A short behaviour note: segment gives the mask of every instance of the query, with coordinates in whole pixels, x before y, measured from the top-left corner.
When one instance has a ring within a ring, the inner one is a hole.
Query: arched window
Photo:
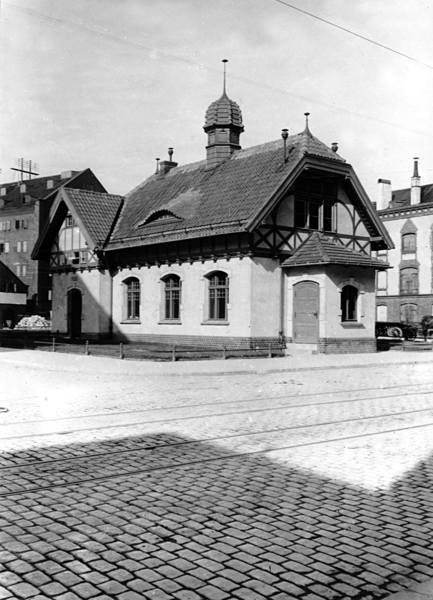
[[[209,320],[228,320],[229,289],[229,279],[227,274],[221,271],[216,271],[208,276],[209,284],[208,288],[209,298]]]
[[[341,295],[341,306],[342,320],[343,322],[352,321],[357,321],[357,313],[358,293],[358,289],[351,285],[347,285],[342,288]]]
[[[169,275],[164,280],[164,291],[165,295],[164,312],[164,319],[169,320],[180,320],[181,291],[181,281],[179,276],[175,275]]]
[[[418,322],[418,306],[415,304],[408,303],[400,305],[400,320],[403,322],[409,321],[410,322]]]
[[[400,270],[400,293],[405,295],[418,294],[418,269],[415,267],[409,267]]]
[[[416,234],[414,233],[407,233],[402,236],[402,252],[405,253],[414,253],[416,250]]]
[[[140,317],[140,281],[136,278],[132,277],[124,281],[124,290],[125,296],[124,300],[125,312],[126,310],[124,317],[128,320],[138,320]]]

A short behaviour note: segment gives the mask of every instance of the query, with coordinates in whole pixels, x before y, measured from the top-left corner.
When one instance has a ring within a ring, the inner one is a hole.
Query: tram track
[[[359,418],[343,419],[339,420],[318,422],[307,425],[306,424],[249,432],[244,432],[236,434],[220,436],[208,437],[202,439],[186,440],[179,442],[164,444],[160,444],[138,448],[121,450],[117,450],[110,452],[87,454],[72,457],[46,460],[40,460],[24,463],[17,465],[0,466],[0,472],[10,469],[20,469],[28,467],[42,466],[50,464],[62,463],[74,461],[84,461],[95,458],[104,458],[117,455],[156,451],[160,449],[190,444],[220,442],[227,439],[234,439],[243,437],[263,435],[286,431],[288,432],[300,429],[305,429],[351,423],[377,419],[383,419],[391,417],[397,418],[401,415],[408,415],[426,412],[433,412],[433,406],[429,408],[420,409],[409,411],[401,411],[397,413],[387,413]],[[176,432],[169,432],[175,435]]]
[[[34,487],[14,491],[0,492],[0,498],[4,498],[44,492],[54,489],[79,486],[85,484],[97,482],[107,481],[140,475],[145,476],[149,476],[154,473],[187,468],[214,462],[218,462],[230,460],[237,460],[254,456],[264,456],[268,454],[286,450],[332,443],[354,440],[412,430],[433,427],[433,420],[432,422],[404,427],[394,427],[389,429],[333,438],[323,439],[259,450],[251,450],[247,452],[238,452],[234,453],[226,452],[223,456],[219,455],[215,457],[203,458],[185,461],[181,463],[136,469],[108,475],[96,476],[72,481],[55,483],[44,486]],[[199,445],[210,440],[195,440],[184,443]]]
[[[86,414],[28,421],[9,421],[5,423],[0,423],[0,428],[24,425],[35,425],[41,423],[51,423],[113,416],[167,411],[181,411],[189,409],[239,404],[250,404],[256,402],[286,400],[293,398],[304,398],[337,394],[345,394],[367,392],[376,388],[365,388],[363,389],[312,393],[304,394],[273,396],[263,396],[236,400],[202,403],[195,403],[186,405],[160,406],[149,408]],[[400,396],[401,394],[394,393],[387,395],[379,395],[338,400],[293,404],[289,406],[268,406],[261,408],[253,409],[249,407],[247,410],[195,415],[177,416],[170,418],[155,419],[150,422],[154,423],[176,420],[184,420],[233,415],[255,412],[266,412],[272,410],[288,410],[307,407],[324,406],[335,404],[344,404],[379,399],[387,399]],[[433,389],[433,384],[414,384],[403,386],[389,386],[380,388],[381,391],[401,389],[405,391],[410,387],[432,388],[424,391],[420,390],[404,394],[406,398],[408,396],[433,394]],[[52,435],[57,432],[47,432],[33,435],[13,436],[5,436],[1,439],[9,440]],[[90,428],[80,428],[79,431],[86,431],[94,429]],[[118,427],[118,425],[112,425],[105,428]],[[141,423],[136,422],[132,425]]]

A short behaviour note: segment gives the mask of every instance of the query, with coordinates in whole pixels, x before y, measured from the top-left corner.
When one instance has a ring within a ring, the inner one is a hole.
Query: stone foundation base
[[[363,353],[373,353],[377,352],[376,338],[320,338],[318,342],[318,352],[328,354],[340,354]]]
[[[204,336],[173,335],[153,334],[131,334],[127,336],[122,334],[116,333],[113,337],[113,341],[127,343],[152,343],[185,346],[193,346],[213,348],[220,348],[225,347],[228,349],[232,348],[253,349],[257,347],[262,348],[267,347],[270,342],[273,346],[278,345],[282,342],[279,337],[262,337]]]

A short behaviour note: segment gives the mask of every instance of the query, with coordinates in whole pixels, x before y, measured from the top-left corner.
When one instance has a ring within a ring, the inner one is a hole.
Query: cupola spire
[[[223,69],[224,69],[223,80],[223,95],[226,95],[226,65],[228,62],[227,58],[222,60],[224,66]]]
[[[240,135],[244,130],[241,111],[237,103],[228,98],[226,91],[226,68],[227,58],[222,61],[224,66],[223,75],[223,92],[221,97],[210,105],[206,112],[204,130],[208,135],[207,156],[207,169],[213,169],[226,160],[233,154],[233,152],[240,149],[239,141]]]

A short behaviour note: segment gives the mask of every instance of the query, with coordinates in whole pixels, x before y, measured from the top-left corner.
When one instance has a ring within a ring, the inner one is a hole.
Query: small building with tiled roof
[[[47,220],[50,209],[58,191],[62,187],[95,190],[105,193],[105,189],[89,168],[82,171],[66,171],[60,174],[0,184],[0,258],[24,283],[27,287],[27,305],[23,312],[29,314],[38,314],[50,318],[49,313],[51,309],[51,275],[46,261],[31,261],[31,255],[35,244]]]
[[[239,141],[244,128],[241,109],[224,93],[206,112],[204,130],[208,137],[202,161],[182,166],[173,161],[172,147],[166,160],[160,162],[156,172],[122,198],[93,194],[86,197],[66,189],[58,194],[47,225],[35,248],[34,258],[50,260],[53,279],[53,327],[70,335],[109,336],[121,340],[228,346],[253,346],[265,342],[308,343],[325,352],[374,351],[375,271],[388,268],[386,264],[371,257],[371,252],[393,246],[351,165],[338,154],[336,143],[329,147],[312,134],[307,123],[303,132],[291,135],[284,129],[282,138],[243,150]],[[61,241],[65,234],[76,240],[72,262]],[[80,252],[84,247],[93,259],[80,264]],[[62,233],[70,227],[77,227],[77,234]]]
[[[395,247],[387,251],[383,249],[378,252],[379,257],[389,262],[393,269],[387,273],[379,273],[377,279],[377,321],[403,322],[407,321],[419,323],[423,316],[433,315],[433,184],[421,185],[421,178],[418,163],[419,159],[415,157],[410,187],[393,191],[391,181],[387,179],[379,179],[377,205],[378,214],[393,241]]]
[[[0,259],[0,328],[6,327],[10,329],[14,328],[21,315],[25,314],[27,297],[27,287],[20,278],[18,278],[12,270],[4,263]]]

